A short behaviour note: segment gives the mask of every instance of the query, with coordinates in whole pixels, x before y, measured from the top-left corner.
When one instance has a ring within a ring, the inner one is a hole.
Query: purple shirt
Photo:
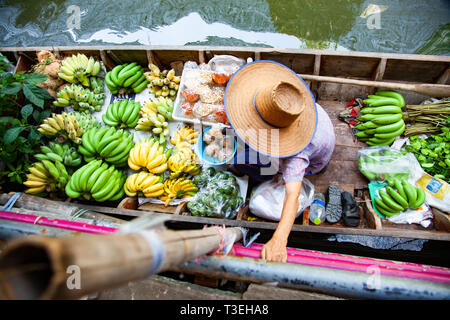
[[[335,134],[333,125],[327,113],[320,105],[316,103],[318,114],[317,126],[315,134],[309,145],[301,152],[291,157],[282,159],[280,162],[280,171],[285,182],[299,182],[303,180],[305,173],[309,173],[314,174],[320,172],[327,164],[331,158],[335,144]]]

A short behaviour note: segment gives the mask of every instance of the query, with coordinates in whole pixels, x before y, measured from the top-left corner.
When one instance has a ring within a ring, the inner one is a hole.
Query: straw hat
[[[250,147],[258,152],[271,157],[288,157],[296,154],[303,150],[310,142],[314,135],[317,124],[317,111],[314,99],[309,89],[303,81],[294,71],[279,63],[272,61],[261,60],[242,66],[231,78],[226,89],[224,103],[229,122],[240,138]]]

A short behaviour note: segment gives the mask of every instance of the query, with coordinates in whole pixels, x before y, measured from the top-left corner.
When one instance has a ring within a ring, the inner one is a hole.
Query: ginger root
[[[37,53],[38,64],[32,67],[35,73],[40,73],[48,76],[48,80],[36,85],[47,90],[53,97],[57,98],[56,94],[57,90],[64,82],[63,80],[58,77],[58,75],[61,65],[61,60],[57,59],[55,55],[51,52],[47,50],[42,50]]]

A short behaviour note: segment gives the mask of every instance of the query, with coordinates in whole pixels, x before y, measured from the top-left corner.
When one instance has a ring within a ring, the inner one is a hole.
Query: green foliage
[[[442,132],[437,135],[432,135],[426,139],[420,138],[417,136],[410,137],[410,144],[405,147],[406,150],[414,154],[424,170],[428,173],[438,178],[440,178],[448,182],[450,181],[450,131],[449,127],[441,127]]]
[[[47,80],[47,76],[37,73],[29,73],[21,71],[15,74],[7,72],[7,68],[10,63],[5,63],[5,56],[0,56],[0,186],[7,182],[22,184],[24,180],[28,168],[33,161],[32,154],[39,151],[41,135],[37,130],[38,126],[42,120],[50,115],[51,111],[48,107],[50,102],[53,98],[46,90],[35,85]]]

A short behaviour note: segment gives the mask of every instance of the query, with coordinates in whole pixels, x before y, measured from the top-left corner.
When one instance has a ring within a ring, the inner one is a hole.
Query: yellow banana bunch
[[[142,192],[145,197],[156,197],[160,196],[164,194],[164,186],[162,182],[163,178],[163,175],[159,176],[147,172],[141,171],[140,173],[136,173],[129,176],[128,177],[124,185],[124,190],[127,195],[131,197],[137,196],[138,192]]]
[[[99,61],[95,61],[93,57],[87,58],[87,56],[83,54],[76,55],[72,55],[71,57],[67,57],[62,63],[58,76],[66,81],[74,84],[79,83],[86,87],[90,86],[89,78],[87,77],[96,75],[99,73],[101,66]]]
[[[164,152],[165,144],[160,144],[160,142],[152,138],[150,139],[144,139],[137,143],[130,151],[128,160],[128,164],[130,168],[137,171],[145,167],[150,173],[157,174],[164,172],[167,168],[167,161],[172,151],[171,148],[165,151]]]
[[[31,194],[38,194],[44,192],[53,192],[59,190],[63,190],[70,178],[67,171],[65,167],[61,162],[57,161],[53,162],[49,160],[44,160],[34,163],[29,169],[30,174],[27,174],[27,180],[23,184],[29,188],[24,192]]]
[[[170,138],[170,142],[174,145],[176,146],[182,142],[185,141],[191,144],[195,144],[199,135],[200,134],[193,129],[193,128],[186,126],[177,130],[174,136]]]
[[[169,134],[168,121],[172,120],[173,103],[170,100],[160,97],[160,99],[152,99],[151,101],[147,101],[141,109],[140,113],[141,117],[137,123],[136,130],[147,131],[151,131],[155,135],[159,135],[159,142],[162,143],[166,140],[166,138]]]
[[[50,136],[58,135],[62,135],[64,138],[68,138],[77,144],[81,144],[81,137],[84,131],[92,127],[100,127],[100,125],[96,119],[89,115],[77,112],[73,113],[68,113],[64,112],[60,114],[52,113],[51,117],[44,119],[42,124],[39,126],[38,131],[42,134]]]
[[[163,186],[164,194],[159,198],[161,201],[165,201],[165,206],[168,206],[173,199],[178,198],[184,198],[193,196],[197,193],[198,189],[192,181],[192,180],[182,177],[177,179],[167,179],[164,183],[164,188]]]
[[[175,76],[175,69],[161,71],[158,66],[150,63],[148,67],[150,71],[144,73],[145,77],[150,83],[146,86],[151,90],[149,91],[157,97],[166,97],[172,100],[175,100],[181,79],[181,76]]]
[[[168,161],[168,167],[172,172],[170,178],[174,179],[178,177],[183,173],[186,173],[194,176],[200,173],[201,169],[198,165],[199,161],[192,149],[192,144],[194,144],[198,136],[198,132],[191,128],[185,126],[177,130],[173,138],[170,139],[171,143],[175,146],[175,151],[171,156]]]

